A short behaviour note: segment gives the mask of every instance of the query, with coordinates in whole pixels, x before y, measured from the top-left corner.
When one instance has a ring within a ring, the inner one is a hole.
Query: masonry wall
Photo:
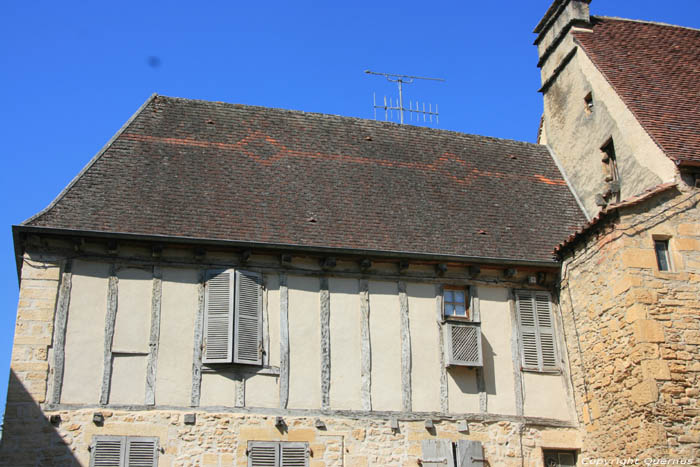
[[[697,189],[682,187],[683,191],[671,190],[641,204],[621,210],[619,218],[602,224],[600,229],[566,256],[562,272],[561,304],[574,384],[577,415],[584,428],[582,456],[592,458],[634,458],[661,457],[669,459],[693,459],[700,453],[700,289],[700,194]],[[657,267],[653,238],[669,239],[673,272],[660,272]]]

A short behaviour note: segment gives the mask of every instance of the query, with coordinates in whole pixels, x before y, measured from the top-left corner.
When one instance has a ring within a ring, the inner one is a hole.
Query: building
[[[212,465],[289,466],[436,465],[567,465],[620,457],[690,460],[699,457],[700,431],[697,354],[700,343],[700,217],[698,213],[700,31],[652,23],[589,16],[588,0],[556,0],[536,28],[545,106],[538,144],[326,115],[152,96],[48,208],[13,229],[20,281],[20,299],[0,460],[8,465]]]

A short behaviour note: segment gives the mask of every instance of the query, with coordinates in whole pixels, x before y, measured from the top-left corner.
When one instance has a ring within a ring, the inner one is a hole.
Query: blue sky
[[[153,92],[165,95],[293,109],[373,119],[372,95],[396,97],[396,88],[382,78],[363,74],[364,69],[445,78],[446,83],[420,82],[405,87],[405,98],[439,104],[440,128],[534,142],[542,109],[533,29],[552,0],[373,2],[363,0],[352,2],[307,1],[289,2],[93,2],[5,2],[0,33],[0,87],[3,99],[0,121],[2,148],[0,231],[0,396],[4,408],[18,293],[11,228],[45,207]],[[592,14],[650,20],[700,28],[700,3],[696,0],[594,0],[591,5]]]

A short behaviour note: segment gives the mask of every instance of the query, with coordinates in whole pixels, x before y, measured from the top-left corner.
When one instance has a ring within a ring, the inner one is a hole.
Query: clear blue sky
[[[4,406],[18,295],[11,227],[46,207],[152,92],[172,96],[276,107],[367,118],[372,118],[372,94],[395,96],[396,87],[362,72],[366,69],[445,78],[446,83],[420,82],[405,88],[406,97],[440,104],[440,128],[534,142],[542,109],[533,29],[552,0],[422,1],[383,2],[379,1],[329,2],[251,2],[213,1],[27,2],[5,1],[0,29],[0,87],[3,99],[0,114],[0,137],[4,170],[0,174],[0,372],[0,412]],[[700,28],[700,0],[594,0],[591,5],[592,14],[651,20]]]

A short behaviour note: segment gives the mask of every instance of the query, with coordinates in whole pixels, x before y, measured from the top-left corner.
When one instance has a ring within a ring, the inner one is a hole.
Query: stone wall
[[[700,362],[700,211],[698,204],[700,193],[696,190],[682,192],[672,189],[638,205],[621,209],[590,232],[587,238],[566,255],[562,272],[561,303],[579,420],[585,428],[583,457],[645,457],[688,458],[697,457],[700,450]],[[653,245],[655,238],[668,239],[674,269],[670,272],[659,272]]]
[[[421,441],[425,439],[471,439],[483,442],[485,456],[491,466],[542,466],[542,448],[580,448],[579,430],[571,428],[550,428],[531,426],[509,421],[469,423],[469,433],[459,433],[457,421],[435,421],[435,429],[430,431],[425,428],[424,421],[399,421],[399,431],[392,431],[389,420],[321,417],[326,429],[315,428],[315,417],[285,417],[286,430],[276,429],[274,416],[224,413],[194,412],[197,420],[193,426],[184,423],[184,411],[126,411],[100,410],[105,417],[104,425],[98,427],[92,420],[95,409],[86,410],[47,412],[47,416],[58,415],[62,418],[60,424],[52,427],[49,423],[36,418],[37,425],[44,424],[44,432],[55,431],[53,444],[37,447],[36,455],[42,466],[57,465],[89,465],[90,455],[89,447],[94,435],[157,436],[161,450],[158,467],[182,466],[223,467],[223,466],[247,466],[246,441],[295,441],[308,442],[311,452],[310,467],[409,466],[416,466],[421,455]]]

